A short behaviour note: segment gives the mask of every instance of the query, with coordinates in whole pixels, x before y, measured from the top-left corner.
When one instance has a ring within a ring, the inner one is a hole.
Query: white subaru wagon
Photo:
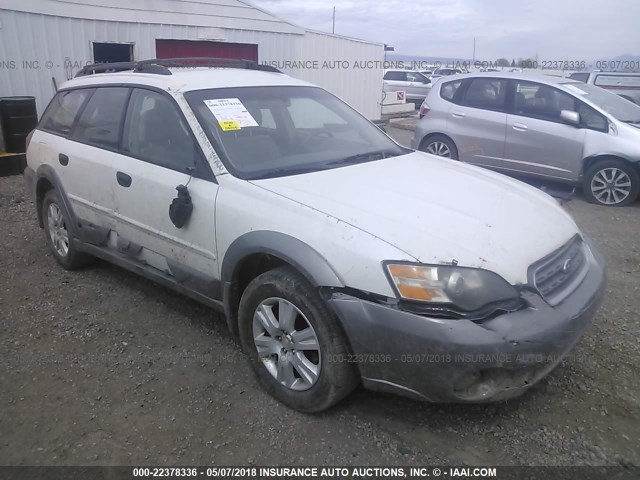
[[[553,198],[530,186],[489,171],[403,148],[352,108],[323,89],[250,62],[212,64],[223,68],[175,68],[176,62],[154,61],[85,67],[76,78],[61,86],[29,140],[25,176],[52,254],[63,268],[85,267],[95,256],[154,280],[224,312],[229,329],[238,337],[263,388],[289,407],[306,412],[322,411],[347,396],[357,385],[435,402],[482,402],[518,396],[548,374],[576,344],[592,320],[605,288],[604,261],[594,246]]]

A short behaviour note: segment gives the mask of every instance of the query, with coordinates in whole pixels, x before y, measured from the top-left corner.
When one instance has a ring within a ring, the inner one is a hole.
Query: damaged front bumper
[[[558,305],[552,307],[535,292],[523,290],[522,296],[527,308],[482,321],[454,320],[425,317],[341,293],[334,293],[328,301],[340,319],[350,341],[352,353],[344,358],[328,360],[354,362],[358,364],[364,386],[370,390],[386,391],[419,399],[437,402],[473,402],[494,401],[518,396],[548,374],[573,348],[589,325],[602,299],[605,283],[604,259],[592,245],[587,274],[577,288]]]

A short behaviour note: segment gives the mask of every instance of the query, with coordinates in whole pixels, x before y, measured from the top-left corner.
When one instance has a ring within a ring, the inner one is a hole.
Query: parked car
[[[610,91],[636,104],[640,104],[640,72],[633,73],[617,72],[605,72],[596,71],[592,72],[576,72],[569,75],[569,78],[575,80],[586,83],[595,85]]]
[[[428,77],[432,81],[432,85],[439,79],[453,75],[457,75],[467,73],[461,69],[457,68],[445,68],[441,67],[434,70],[433,74]]]
[[[163,61],[84,67],[80,76],[61,86],[29,140],[25,178],[53,257],[66,270],[81,267],[98,257],[142,275],[224,312],[231,333],[238,337],[264,390],[288,406],[308,413],[326,409],[350,393],[361,382],[365,387],[438,402],[475,402],[519,396],[551,371],[577,342],[593,318],[604,288],[604,263],[596,248],[555,200],[539,190],[504,176],[401,147],[365,118],[327,91],[260,65],[244,62],[245,69],[220,68],[168,69]]]
[[[466,72],[459,68],[453,68],[441,67],[434,70],[433,75],[438,77],[455,75],[459,74],[466,73]]]
[[[405,91],[406,95],[406,101],[414,103],[417,107],[423,102],[431,87],[431,80],[418,71],[412,70],[405,70],[395,69],[395,70],[386,70],[383,79],[383,91],[388,92]]]
[[[523,74],[480,73],[461,78],[437,82],[421,108],[420,117],[412,142],[413,148],[512,174],[533,176],[582,186],[585,196],[594,203],[611,206],[625,206],[635,201],[640,190],[640,107],[594,85],[580,83],[566,78]]]

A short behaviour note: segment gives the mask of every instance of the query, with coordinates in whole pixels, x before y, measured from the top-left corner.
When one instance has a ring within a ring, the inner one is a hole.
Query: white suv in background
[[[81,267],[97,257],[124,267],[224,312],[230,330],[238,337],[261,384],[270,394],[292,408],[308,412],[324,410],[348,395],[360,381],[366,387],[439,402],[475,402],[518,396],[551,371],[578,341],[593,317],[604,289],[604,266],[601,256],[556,201],[541,191],[497,174],[401,147],[345,103],[324,90],[254,63],[241,62],[234,68],[167,69],[175,60],[84,67],[79,77],[62,85],[29,140],[25,178],[53,256],[66,269]]]
[[[431,81],[427,76],[420,72],[415,70],[408,70],[396,69],[385,71],[383,79],[383,92],[389,92],[404,91],[406,94],[406,99],[407,103],[413,103],[418,107],[424,101],[432,86]]]
[[[607,72],[596,71],[592,72],[576,72],[569,75],[570,79],[594,85],[610,91],[632,102],[640,105],[640,72]]]

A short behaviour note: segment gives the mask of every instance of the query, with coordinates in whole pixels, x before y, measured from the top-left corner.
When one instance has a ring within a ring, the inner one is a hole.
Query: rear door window
[[[405,81],[407,80],[407,76],[405,72],[397,71],[388,71],[384,76],[384,80],[401,81]]]
[[[464,96],[463,105],[470,107],[498,111],[504,111],[506,104],[506,94],[507,80],[496,78],[474,78],[471,82]]]
[[[70,134],[78,113],[87,99],[93,91],[93,89],[79,89],[60,92],[54,97],[44,114],[39,126],[43,129],[54,133],[66,136]]]
[[[75,128],[73,138],[79,141],[110,149],[117,149],[119,145],[120,124],[123,117],[129,92],[129,88],[119,87],[104,87],[97,89],[87,104]]]

